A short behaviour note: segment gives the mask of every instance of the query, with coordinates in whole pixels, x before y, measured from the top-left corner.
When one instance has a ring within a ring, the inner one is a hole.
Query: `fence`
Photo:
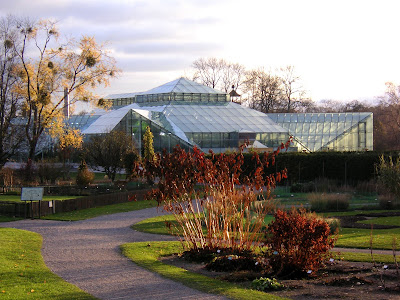
[[[67,212],[89,208],[114,204],[128,202],[131,197],[135,195],[137,200],[143,200],[145,195],[149,190],[140,190],[114,193],[110,194],[95,195],[79,198],[64,200],[40,201],[36,201],[32,202],[28,201],[24,202],[6,202],[0,201],[0,215],[20,217],[36,217],[50,215],[56,213]]]

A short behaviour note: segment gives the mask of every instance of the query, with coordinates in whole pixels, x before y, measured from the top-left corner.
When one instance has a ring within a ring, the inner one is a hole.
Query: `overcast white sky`
[[[316,101],[323,99],[343,100],[368,99],[384,94],[386,81],[400,83],[400,28],[399,23],[400,1],[392,0],[360,1],[356,0],[336,1],[314,0],[245,0],[112,0],[0,0],[0,15],[14,14],[39,18],[53,18],[59,20],[60,33],[70,36],[94,35],[99,42],[107,41],[123,73],[103,94],[145,91],[189,73],[192,62],[201,57],[216,57],[243,64],[248,68],[264,67],[268,69],[288,65],[294,65],[312,99]]]

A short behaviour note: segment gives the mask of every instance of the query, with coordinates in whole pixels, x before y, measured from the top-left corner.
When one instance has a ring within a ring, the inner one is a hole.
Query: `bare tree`
[[[245,91],[247,94],[247,102],[251,108],[253,108],[262,112],[267,113],[278,111],[281,107],[281,82],[280,78],[270,73],[267,73],[262,69],[247,71],[245,82],[244,80]]]
[[[212,88],[216,88],[221,80],[222,76],[222,72],[223,66],[227,63],[222,59],[212,58],[204,59],[206,58],[201,58],[195,61],[194,61],[192,66],[195,70],[194,78],[199,81],[203,84]]]
[[[232,85],[236,91],[243,83],[245,72],[245,67],[238,63],[232,63],[228,62],[223,59],[211,58],[201,58],[193,62],[194,73],[193,80],[201,83],[207,86],[221,90],[228,93],[232,87]]]
[[[341,111],[344,112],[368,112],[371,110],[370,106],[365,103],[360,102],[362,101],[356,100],[354,100],[343,104],[341,108]]]
[[[329,99],[326,99],[319,101],[316,106],[316,108],[314,112],[329,113],[341,112],[342,103],[336,100]]]
[[[300,76],[296,75],[294,66],[288,66],[280,68],[280,76],[282,83],[282,99],[286,103],[285,112],[293,112],[296,110],[296,106],[301,105],[300,103],[305,97],[305,91],[301,84],[301,80]]]
[[[223,74],[221,82],[221,89],[227,93],[233,88],[233,89],[237,91],[241,86],[243,83],[245,76],[245,68],[243,65],[236,63],[226,63],[222,70]]]
[[[372,110],[374,114],[374,149],[379,150],[399,150],[400,148],[400,87],[391,82],[386,82],[386,92],[384,96],[380,97],[379,102]]]
[[[7,160],[15,153],[22,140],[23,136],[19,126],[14,122],[16,117],[20,110],[21,98],[14,91],[19,79],[15,71],[17,63],[17,56],[14,45],[16,41],[15,36],[16,36],[15,19],[11,15],[0,20],[0,89],[0,168],[4,165]]]

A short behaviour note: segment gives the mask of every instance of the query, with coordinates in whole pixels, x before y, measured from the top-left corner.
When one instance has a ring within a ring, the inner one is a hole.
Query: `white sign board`
[[[44,191],[43,187],[23,187],[21,193],[21,200],[24,201],[29,201],[42,200],[43,196],[43,191]]]

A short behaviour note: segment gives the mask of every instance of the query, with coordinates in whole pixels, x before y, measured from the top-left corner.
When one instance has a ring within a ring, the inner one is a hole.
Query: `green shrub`
[[[94,178],[94,173],[89,170],[87,166],[85,161],[82,161],[78,169],[76,180],[77,185],[81,186],[85,186],[93,182]]]
[[[37,171],[40,181],[41,185],[47,181],[53,183],[51,184],[55,184],[55,182],[58,178],[62,177],[64,169],[62,165],[62,164],[50,162],[44,162],[38,164],[38,171]]]
[[[276,280],[276,278],[271,278],[273,279],[261,277],[258,279],[253,280],[251,284],[251,288],[257,290],[262,291],[281,290],[285,288],[284,284],[281,283]]]
[[[398,157],[394,163],[390,155],[387,160],[383,155],[380,158],[379,164],[376,167],[378,175],[379,175],[378,180],[388,191],[388,192],[394,196],[393,199],[389,199],[387,195],[382,196],[380,200],[380,206],[385,208],[390,209],[400,206],[399,200],[400,196],[400,157]]]
[[[290,191],[292,193],[310,193],[315,191],[315,184],[312,182],[307,182],[305,183],[296,183],[291,186]]]
[[[331,235],[332,234],[335,234],[339,231],[340,227],[340,220],[336,218],[325,218],[325,223],[326,221],[329,226]]]
[[[133,175],[133,171],[137,168],[135,168],[136,163],[138,163],[140,159],[139,153],[137,151],[133,150],[125,154],[123,159],[124,161],[125,171],[128,177]]]
[[[280,276],[295,277],[302,276],[317,271],[321,266],[324,260],[330,257],[329,250],[333,247],[337,237],[332,237],[328,223],[313,213],[308,213],[303,209],[297,210],[293,209],[289,212],[277,210],[274,216],[274,220],[268,225],[266,242],[267,250],[265,254],[275,275]]]

